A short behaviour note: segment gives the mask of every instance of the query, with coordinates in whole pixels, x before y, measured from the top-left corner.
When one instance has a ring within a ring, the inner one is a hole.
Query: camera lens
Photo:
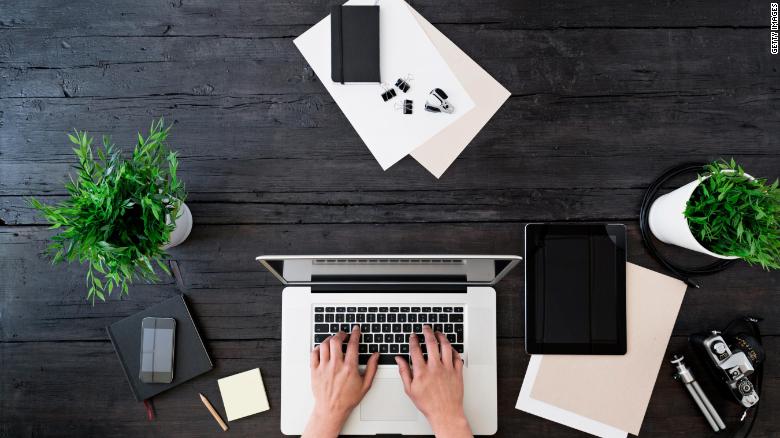
[[[740,392],[744,395],[750,394],[753,390],[752,385],[748,380],[744,379],[739,382],[739,386],[738,387]]]

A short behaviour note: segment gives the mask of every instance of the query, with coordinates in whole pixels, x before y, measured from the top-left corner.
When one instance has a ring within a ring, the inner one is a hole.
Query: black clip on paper
[[[440,108],[436,106],[431,105],[430,103],[426,102],[424,106],[425,111],[436,113],[438,113],[442,112]]]
[[[406,93],[410,90],[410,86],[409,82],[413,81],[413,77],[411,74],[407,74],[406,78],[400,78],[396,81],[395,86],[405,93]]]
[[[386,102],[396,96],[396,93],[394,89],[390,89],[381,94],[382,99]]]
[[[384,92],[380,94],[384,102],[386,102],[393,98],[397,95],[395,89],[391,87],[389,87],[385,84],[384,83],[380,85],[384,90]]]
[[[425,110],[429,112],[440,113],[445,113],[450,114],[454,112],[454,106],[447,101],[448,97],[446,93],[439,88],[435,88],[428,94],[433,98],[425,102]]]
[[[402,111],[403,114],[408,115],[412,114],[413,112],[413,101],[409,99],[404,99],[403,103],[397,102],[395,105],[395,109],[399,111]]]

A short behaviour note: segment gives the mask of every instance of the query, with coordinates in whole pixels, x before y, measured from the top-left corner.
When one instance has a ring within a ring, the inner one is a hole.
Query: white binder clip
[[[447,101],[448,96],[444,91],[439,88],[434,88],[429,94],[429,98],[425,104],[425,110],[429,112],[440,113],[445,113],[450,114],[454,112],[454,106]]]

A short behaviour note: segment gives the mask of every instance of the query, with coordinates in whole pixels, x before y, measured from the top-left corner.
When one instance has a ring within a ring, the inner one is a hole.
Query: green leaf
[[[102,300],[116,288],[127,295],[131,281],[136,277],[152,281],[157,278],[151,262],[155,261],[163,271],[168,272],[167,267],[159,260],[164,254],[160,247],[166,243],[172,226],[165,223],[165,199],[185,199],[184,187],[175,175],[178,164],[176,154],[163,145],[171,128],[160,119],[154,121],[146,139],[140,131],[137,136],[138,141],[129,158],[125,159],[119,150],[113,146],[108,136],[102,136],[102,145],[92,148],[93,139],[88,133],[75,130],[67,135],[75,156],[74,173],[65,184],[68,197],[55,205],[45,205],[31,197],[28,202],[56,232],[48,249],[54,263],[67,260],[86,264],[87,299],[94,303],[96,297]]]
[[[704,180],[700,179],[700,184],[687,203],[684,212],[692,232],[704,246],[716,253],[741,257],[750,264],[758,264],[767,269],[780,269],[780,192],[776,179],[771,185],[764,179],[748,180],[744,175],[744,169],[736,163],[733,158],[728,161],[724,160],[716,161],[704,167],[710,178]],[[736,172],[721,172],[732,169]]]
[[[170,269],[167,265],[163,260],[159,258],[155,258],[155,260],[157,264],[166,274],[171,275]]]

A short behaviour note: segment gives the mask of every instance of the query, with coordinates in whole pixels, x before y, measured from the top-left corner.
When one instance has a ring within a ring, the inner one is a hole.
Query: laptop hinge
[[[429,293],[467,293],[467,285],[448,285],[426,284],[416,284],[412,285],[408,284],[351,284],[347,285],[341,284],[329,284],[327,285],[314,285],[311,289],[313,293],[354,292],[378,292],[401,293],[418,293],[422,292]]]

